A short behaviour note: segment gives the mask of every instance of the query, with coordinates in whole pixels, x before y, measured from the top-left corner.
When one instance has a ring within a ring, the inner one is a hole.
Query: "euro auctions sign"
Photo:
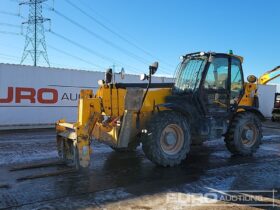
[[[15,126],[32,125],[53,124],[60,119],[65,119],[70,122],[76,121],[77,115],[77,106],[81,89],[91,89],[96,92],[98,79],[103,79],[105,73],[101,72],[96,72],[72,70],[47,68],[27,66],[16,65],[0,64],[0,127]]]
[[[78,93],[74,92],[61,92],[59,95],[59,89],[55,88],[41,88],[37,89],[30,87],[7,87],[6,93],[4,92],[5,97],[1,96],[0,99],[0,104],[31,104],[29,105],[35,104],[56,105],[60,101],[61,101],[70,102],[68,101],[74,102],[78,101],[79,95]],[[1,90],[2,94],[1,95],[4,93]]]
[[[45,88],[41,88],[37,90],[33,88],[27,87],[8,87],[7,89],[6,98],[0,98],[0,103],[14,103],[12,102],[19,104],[24,100],[28,101],[32,104],[38,103],[43,104],[56,104],[58,101],[58,91],[55,89]]]

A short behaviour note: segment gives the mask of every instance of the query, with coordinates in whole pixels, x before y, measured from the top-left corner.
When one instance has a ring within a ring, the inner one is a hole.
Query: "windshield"
[[[184,60],[178,68],[176,75],[175,85],[174,88],[175,92],[181,93],[184,92],[191,92],[198,88],[202,75],[203,70],[205,66],[207,60],[206,57],[202,57],[196,58],[192,58]]]

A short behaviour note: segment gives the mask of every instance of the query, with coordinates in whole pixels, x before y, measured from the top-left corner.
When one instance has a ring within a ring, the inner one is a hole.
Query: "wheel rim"
[[[245,124],[242,130],[241,135],[241,140],[243,145],[247,147],[250,147],[256,143],[258,131],[255,124],[253,123],[248,123],[246,124]]]
[[[173,155],[179,152],[183,146],[184,140],[184,135],[183,131],[180,126],[179,126],[176,124],[171,124],[167,126],[166,126],[163,131],[161,135],[160,141],[160,145],[162,149],[165,153],[169,155]]]

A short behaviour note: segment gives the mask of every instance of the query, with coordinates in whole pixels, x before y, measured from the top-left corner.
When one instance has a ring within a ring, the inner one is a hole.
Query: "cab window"
[[[215,58],[211,63],[208,70],[204,84],[204,88],[207,89],[227,89],[228,71],[228,58]]]
[[[231,67],[231,98],[230,102],[231,104],[235,104],[238,103],[241,98],[243,91],[243,79],[241,69],[241,62],[236,58],[232,58]]]
[[[229,96],[228,85],[229,59],[226,57],[216,57],[210,64],[204,81],[202,95],[206,108],[209,113],[220,113],[222,112],[227,113]]]

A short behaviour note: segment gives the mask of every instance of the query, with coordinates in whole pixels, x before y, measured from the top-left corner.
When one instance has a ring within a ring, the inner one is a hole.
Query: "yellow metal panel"
[[[81,90],[80,95],[80,97],[78,109],[78,121],[80,125],[83,124],[85,124],[89,118],[90,114],[89,103],[89,98],[93,96],[93,91],[91,90]]]
[[[125,101],[126,89],[118,89],[118,102],[119,116],[123,116],[124,115],[124,111],[125,107],[124,108],[125,104]]]
[[[245,83],[245,93],[242,98],[239,104],[239,105],[248,106],[253,106],[254,100],[254,96],[258,95],[256,94],[257,86],[256,84],[249,83]]]
[[[103,92],[102,97],[103,106],[105,113],[107,116],[111,116],[112,115],[111,108],[112,105],[111,100],[111,89],[108,87],[104,86],[103,88]]]
[[[150,89],[144,102],[143,107],[141,111],[145,112],[149,111],[153,111],[154,109],[154,105],[156,105],[161,104],[166,102],[165,100],[166,96],[171,95],[171,88],[163,88],[161,89]]]
[[[112,102],[111,106],[112,112],[112,116],[114,117],[119,116],[118,103],[119,98],[118,97],[118,92],[116,88],[112,88],[112,99],[111,97],[112,101],[110,102]]]

